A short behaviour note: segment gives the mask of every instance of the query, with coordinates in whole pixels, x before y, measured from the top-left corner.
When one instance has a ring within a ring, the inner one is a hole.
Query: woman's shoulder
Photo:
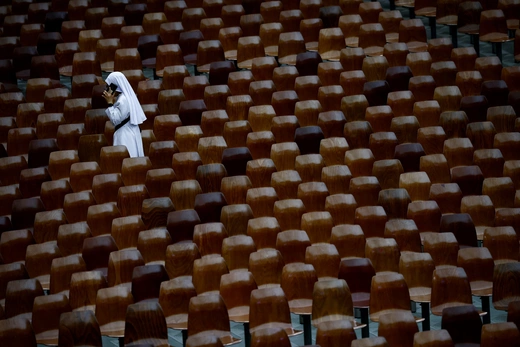
[[[127,101],[125,100],[127,100],[125,95],[124,94],[120,94],[117,98],[116,104],[117,103],[123,103]]]

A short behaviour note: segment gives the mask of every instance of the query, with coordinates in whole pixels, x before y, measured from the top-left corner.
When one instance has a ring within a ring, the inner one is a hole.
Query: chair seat
[[[251,333],[255,333],[253,332],[259,330],[266,328],[279,327],[283,329],[287,334],[289,337],[298,335],[304,332],[302,331],[304,330],[297,330],[292,327],[291,324],[287,323],[274,322],[272,323],[268,323],[262,324],[250,330]]]
[[[243,61],[238,64],[237,63],[238,68],[242,69],[246,69],[251,70],[252,66],[253,59],[250,59]],[[234,59],[227,59],[230,60],[235,60],[236,58]]]
[[[114,337],[123,337],[124,335],[125,325],[125,321],[114,321],[116,322],[111,322],[107,324],[103,325],[100,326],[100,330],[102,335],[116,338]]]
[[[436,8],[434,7],[425,7],[415,12],[416,15],[419,16],[432,17],[436,17]]]
[[[209,331],[204,331],[194,335],[190,335],[190,337],[192,336],[205,335],[210,335],[217,336],[223,345],[226,346],[236,344],[241,342],[243,340],[234,337],[227,331],[211,330],[207,330]]]
[[[45,345],[52,346],[58,345],[58,329],[54,329],[54,330],[45,331],[41,333],[35,335],[37,343]]]
[[[430,302],[431,300],[431,288],[421,287],[415,287],[417,288],[413,288],[409,289],[410,295],[410,299],[415,302],[423,303],[424,302]]]
[[[414,8],[415,4],[415,1],[413,0],[403,0],[401,1],[397,1],[395,2],[395,6],[410,8]]]
[[[389,43],[397,43],[399,39],[399,34],[397,33],[386,33],[386,41]]]
[[[513,38],[509,38],[507,34],[501,33],[492,33],[481,36],[479,37],[480,41],[487,42],[491,42],[498,43],[512,41],[515,39]]]
[[[351,38],[346,38],[345,41],[346,46],[354,48],[358,47],[359,38],[357,37],[349,37]]]
[[[316,41],[312,41],[314,42],[309,42],[305,43],[306,47],[307,50],[310,51],[317,51],[318,49],[318,42]]]
[[[439,24],[451,26],[455,26],[457,25],[458,17],[457,15],[450,15],[440,18],[437,19],[437,23]]]
[[[382,56],[383,54],[384,48],[382,47],[377,46],[374,46],[370,47],[364,48],[364,53],[368,56]]]
[[[435,315],[442,316],[442,312],[445,308],[461,306],[465,306],[469,305],[467,303],[457,302],[448,302],[450,303],[443,304],[435,307],[431,307],[431,313]]]
[[[353,306],[358,308],[369,307],[370,297],[370,293],[352,293]]]
[[[472,295],[479,296],[490,296],[492,295],[493,287],[493,283],[490,281],[474,281],[470,283]]]
[[[408,48],[411,53],[424,52],[426,52],[428,47],[428,44],[425,42],[411,41],[413,42],[408,42],[407,45]]]
[[[507,22],[507,26],[508,30],[514,30],[519,29],[520,21],[519,19],[508,19]]]
[[[398,313],[405,312],[410,312],[409,310],[397,309],[386,309],[388,310],[383,310],[378,312],[374,314],[370,314],[369,319],[374,322],[379,322],[379,318],[383,315],[388,314]]]
[[[188,320],[188,314],[186,313],[180,313],[182,314],[177,314],[166,317],[166,321],[167,327],[172,329],[179,330],[187,330],[188,324],[187,326]]]
[[[268,46],[264,48],[266,56],[270,56],[277,57],[278,55],[278,46]]]
[[[478,35],[479,33],[479,24],[469,24],[458,28],[458,32],[460,33],[472,35]]]
[[[228,313],[230,321],[233,321],[239,323],[249,323],[249,306],[238,306],[228,310]]]
[[[289,301],[289,306],[290,310],[293,314],[304,315],[308,315],[312,314],[312,299],[296,299],[298,300],[293,300]]]
[[[71,77],[72,75],[72,65],[67,65],[69,66],[64,66],[59,68],[59,74],[63,76]]]
[[[237,50],[228,50],[230,51],[225,51],[225,59],[228,60],[237,60]]]
[[[34,278],[39,280],[43,290],[49,290],[50,288],[50,274],[39,276]]]

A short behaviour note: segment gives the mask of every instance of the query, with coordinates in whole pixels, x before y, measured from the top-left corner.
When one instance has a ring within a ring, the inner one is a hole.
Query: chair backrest
[[[154,345],[167,345],[168,336],[166,322],[162,308],[157,302],[145,302],[128,305],[126,315],[126,321],[124,335],[125,344],[136,343],[151,343]]]

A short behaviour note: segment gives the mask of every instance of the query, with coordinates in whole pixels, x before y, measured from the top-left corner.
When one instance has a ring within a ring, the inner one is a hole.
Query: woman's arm
[[[124,96],[125,95],[119,95],[118,99],[114,105],[107,108],[106,113],[113,125],[116,126],[128,117],[129,117],[129,110],[128,105]]]

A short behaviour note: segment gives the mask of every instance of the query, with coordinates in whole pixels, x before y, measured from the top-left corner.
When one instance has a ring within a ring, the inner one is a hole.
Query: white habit
[[[139,126],[128,122],[115,132],[113,136],[113,146],[122,145],[126,146],[129,153],[130,157],[140,157],[144,156],[143,144]],[[124,94],[120,94],[113,106],[107,108],[106,113],[112,123],[116,126],[129,116],[129,112],[128,101]]]
[[[107,108],[106,113],[112,123],[116,126],[128,118],[130,120],[115,132],[113,138],[113,145],[123,145],[127,147],[130,157],[140,157],[144,155],[143,145],[139,125],[145,121],[146,117],[138,100],[131,86],[125,76],[120,72],[113,72],[107,77],[106,81],[107,85],[114,84],[118,87],[116,91],[120,93],[113,106]]]

